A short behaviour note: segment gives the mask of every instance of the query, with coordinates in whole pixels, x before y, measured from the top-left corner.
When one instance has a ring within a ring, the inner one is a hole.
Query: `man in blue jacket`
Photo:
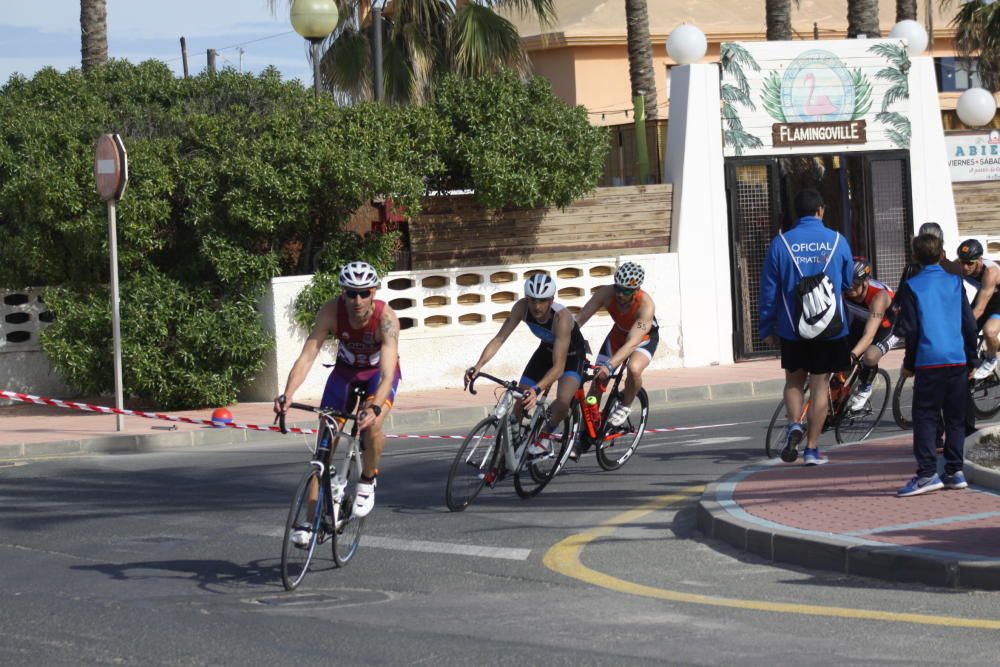
[[[785,371],[784,397],[789,423],[781,456],[785,462],[795,462],[805,429],[799,420],[804,399],[803,390],[808,374],[812,399],[807,418],[808,430],[804,461],[806,465],[818,465],[828,462],[818,450],[818,440],[828,413],[829,374],[850,368],[849,330],[841,293],[852,285],[853,256],[847,241],[841,234],[826,227],[823,222],[825,208],[821,194],[813,189],[804,189],[795,195],[794,204],[798,222],[792,229],[772,240],[764,261],[761,278],[759,336],[767,345],[780,346],[782,367]],[[800,305],[796,291],[801,279],[823,272],[833,284],[834,305],[841,324],[840,329],[821,339],[804,339],[799,334]]]
[[[912,241],[914,258],[924,268],[900,287],[897,296],[900,307],[899,320],[907,340],[903,368],[914,374],[914,389],[912,409],[913,431],[913,451],[918,465],[916,475],[896,493],[902,497],[917,495],[944,488],[959,489],[967,487],[963,471],[963,451],[968,393],[968,374],[976,363],[977,326],[961,278],[947,273],[939,264],[942,250],[942,240],[932,234],[922,234]],[[935,444],[939,420],[943,414],[945,434],[945,475],[938,476]]]

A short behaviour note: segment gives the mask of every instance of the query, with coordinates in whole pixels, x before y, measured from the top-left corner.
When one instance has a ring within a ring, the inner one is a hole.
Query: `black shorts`
[[[532,356],[524,370],[520,381],[523,385],[530,386],[536,385],[553,366],[552,351],[551,347],[543,344],[538,347]],[[572,376],[582,383],[582,376],[585,369],[586,355],[584,350],[575,350],[571,348],[567,355],[564,370],[561,377]]]
[[[830,340],[794,340],[781,339],[781,368],[790,371],[805,370],[811,374],[818,374],[831,373],[849,370],[851,365],[850,355],[851,349],[847,336]]]

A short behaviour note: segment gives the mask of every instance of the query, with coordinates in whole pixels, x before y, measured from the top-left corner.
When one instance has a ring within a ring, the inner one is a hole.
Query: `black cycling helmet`
[[[863,259],[859,259],[854,262],[852,276],[853,274],[853,282],[855,285],[871,278],[872,269],[870,263]]]
[[[967,239],[960,244],[957,251],[958,259],[964,262],[971,262],[976,260],[983,256],[984,250],[982,245],[977,239]]]

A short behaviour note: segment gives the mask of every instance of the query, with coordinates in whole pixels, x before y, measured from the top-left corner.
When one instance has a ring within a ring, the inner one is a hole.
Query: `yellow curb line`
[[[590,543],[613,533],[616,527],[636,521],[648,514],[680,503],[702,493],[705,486],[685,488],[674,494],[662,496],[603,522],[595,528],[569,536],[548,549],[542,563],[551,570],[564,575],[596,586],[623,593],[675,602],[777,613],[857,619],[865,619],[914,624],[997,630],[1000,626],[1000,620],[964,618],[827,606],[723,598],[668,590],[630,582],[583,566],[580,557],[583,550]]]

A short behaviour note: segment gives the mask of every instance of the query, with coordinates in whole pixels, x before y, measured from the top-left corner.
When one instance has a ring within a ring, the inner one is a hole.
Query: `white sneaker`
[[[376,479],[371,482],[358,482],[356,489],[356,494],[352,511],[353,516],[359,518],[365,518],[372,510],[375,503],[375,493]]]
[[[298,528],[291,533],[290,538],[290,542],[295,546],[299,548],[305,548],[309,545],[312,535],[311,529],[307,528]]]
[[[551,454],[552,450],[552,434],[546,433],[540,433],[538,437],[528,448],[528,455],[534,457],[547,456]]]
[[[973,379],[978,380],[984,379],[993,374],[997,367],[998,363],[996,357],[989,359],[984,359],[976,369],[973,374]]]
[[[614,427],[619,427],[625,423],[631,412],[631,407],[623,405],[618,405],[608,419],[609,424]]]
[[[854,411],[860,411],[864,409],[873,392],[872,384],[863,387],[850,399],[849,410]]]

